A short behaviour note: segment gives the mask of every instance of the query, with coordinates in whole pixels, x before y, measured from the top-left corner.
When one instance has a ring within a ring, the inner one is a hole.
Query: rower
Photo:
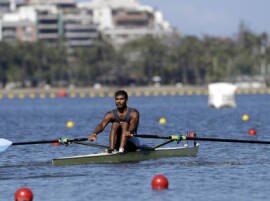
[[[98,134],[103,131],[108,124],[111,123],[111,127],[109,141],[110,146],[109,147],[108,152],[112,152],[117,150],[121,153],[132,151],[136,151],[139,143],[137,138],[132,138],[133,134],[136,134],[139,123],[139,113],[136,109],[128,107],[127,104],[128,100],[128,96],[127,92],[123,90],[115,91],[115,102],[116,108],[106,113],[103,119],[96,127],[92,134],[88,138],[91,142],[96,140]]]

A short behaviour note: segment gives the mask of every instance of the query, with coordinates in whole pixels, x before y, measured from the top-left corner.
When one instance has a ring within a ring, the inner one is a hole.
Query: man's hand
[[[89,141],[95,141],[97,137],[97,135],[98,134],[95,133],[91,134],[88,138]]]
[[[127,137],[133,137],[133,134],[128,131],[125,133],[126,138]]]
[[[59,138],[58,141],[60,144],[65,145],[66,145],[66,146],[70,144],[70,142],[68,138]]]

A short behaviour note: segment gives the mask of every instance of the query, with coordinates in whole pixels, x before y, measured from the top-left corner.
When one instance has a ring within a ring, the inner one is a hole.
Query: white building
[[[115,45],[120,45],[128,41],[144,36],[161,36],[172,32],[172,28],[168,22],[164,20],[161,12],[149,6],[142,5],[136,0],[96,0],[78,3],[72,0],[24,0],[15,11],[3,14],[2,19],[0,19],[0,40],[16,40],[25,41],[46,40],[53,43],[63,36],[67,40],[68,46],[91,46],[93,40],[98,36],[98,32]]]
[[[1,39],[7,41],[14,41],[18,40],[23,41],[35,41],[36,39],[36,27],[35,29],[36,23],[36,13],[33,7],[22,7],[13,12],[3,14],[2,18],[1,27]]]
[[[132,39],[147,35],[152,35],[156,36],[161,35],[172,32],[172,28],[168,22],[164,20],[161,12],[153,9],[152,7],[139,4],[137,0],[94,0],[90,2],[79,2],[78,5],[79,8],[87,8],[93,11],[93,22],[98,25],[100,32],[114,43],[117,44],[121,44]]]
[[[15,0],[0,0],[0,16],[2,16],[4,14],[15,10],[16,6],[16,4]]]

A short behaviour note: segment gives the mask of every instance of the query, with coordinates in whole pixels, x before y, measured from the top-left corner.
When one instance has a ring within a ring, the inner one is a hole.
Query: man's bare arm
[[[130,123],[129,128],[128,130],[130,134],[134,134],[136,132],[139,122],[139,112],[136,110],[132,112],[130,116]]]
[[[113,113],[111,112],[107,112],[104,117],[102,121],[98,124],[93,132],[88,138],[91,142],[92,141],[96,140],[97,134],[103,131],[108,124],[112,119],[113,117]]]

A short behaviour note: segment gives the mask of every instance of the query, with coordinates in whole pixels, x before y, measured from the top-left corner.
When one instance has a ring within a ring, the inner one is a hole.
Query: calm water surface
[[[4,152],[0,153],[0,200],[13,200],[14,193],[19,187],[26,186],[34,191],[35,201],[77,201],[100,200],[108,201],[145,200],[161,201],[174,200],[196,201],[201,200],[217,200],[221,201],[234,200],[241,201],[256,200],[268,200],[270,181],[270,145],[254,145],[230,143],[206,142],[201,142],[198,156],[194,158],[173,158],[148,161],[131,164],[97,165],[52,166],[50,162],[52,158],[100,151],[99,149],[86,147],[81,145],[59,146],[52,146],[47,144],[37,145],[13,146]],[[237,108],[216,110],[207,106],[207,96],[135,97],[130,97],[129,106],[139,109],[141,117],[139,133],[170,135],[181,133],[185,134],[189,131],[196,131],[200,137],[212,137],[263,140],[270,140],[270,95],[242,95],[237,97]],[[107,111],[114,107],[113,98],[66,98],[68,99],[0,100],[0,138],[5,138],[14,142],[40,140],[48,140],[63,137],[75,138],[88,136]],[[163,174],[169,179],[169,189],[162,191],[152,191],[151,186],[151,180],[155,174]],[[108,140],[108,128],[104,133],[99,135],[97,143],[106,144]],[[142,144],[154,145],[163,141],[149,139],[143,139]],[[257,129],[257,136],[248,136],[247,131],[253,127]],[[240,119],[245,112],[250,116],[250,121],[244,122]],[[75,122],[75,127],[70,129],[65,126],[67,121]],[[159,125],[158,120],[162,117],[167,118],[167,124]]]

